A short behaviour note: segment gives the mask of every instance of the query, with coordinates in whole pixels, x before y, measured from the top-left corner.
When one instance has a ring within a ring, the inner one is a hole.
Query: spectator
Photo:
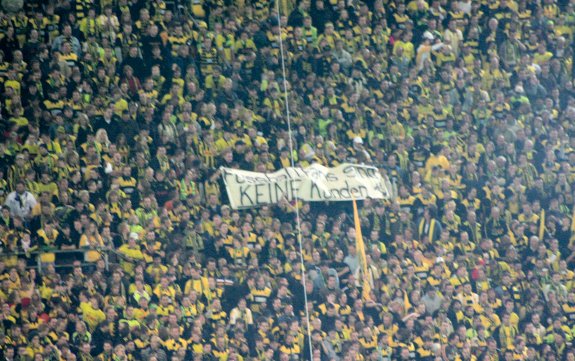
[[[92,128],[95,132],[101,129],[105,130],[109,137],[112,142],[115,142],[120,130],[120,122],[115,114],[113,106],[108,106],[103,112],[102,116],[96,117],[92,120]]]
[[[4,205],[10,210],[10,215],[13,217],[18,217],[22,219],[27,222],[31,219],[33,209],[36,205],[37,201],[35,197],[31,192],[27,191],[25,183],[22,181],[17,181],[15,186],[15,190],[7,195]]]
[[[54,39],[52,46],[52,50],[62,51],[62,47],[64,43],[69,43],[71,47],[71,51],[79,57],[82,55],[82,48],[80,42],[77,37],[73,36],[72,31],[72,27],[70,23],[65,23],[62,28],[62,34]]]

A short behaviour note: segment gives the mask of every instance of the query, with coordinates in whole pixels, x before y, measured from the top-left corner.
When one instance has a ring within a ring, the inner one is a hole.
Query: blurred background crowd
[[[147,0],[4,0],[0,20],[0,239],[0,350],[3,360],[218,360],[347,360],[575,360],[575,279],[574,266],[575,96],[573,68],[575,1],[561,0],[298,0]],[[377,166],[392,186],[395,198],[387,201],[364,200],[359,207],[369,268],[361,272],[351,204],[288,202],[240,211],[230,209],[219,167],[268,172],[289,166],[294,165],[360,163]],[[361,295],[368,281],[370,296]]]

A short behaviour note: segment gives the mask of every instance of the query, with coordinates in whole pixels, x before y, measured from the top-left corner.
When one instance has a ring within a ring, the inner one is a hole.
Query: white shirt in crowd
[[[33,209],[36,205],[37,201],[34,195],[26,190],[23,184],[18,184],[15,191],[11,192],[7,197],[4,204],[10,209],[10,212],[13,217],[19,217],[25,220],[29,220]]]

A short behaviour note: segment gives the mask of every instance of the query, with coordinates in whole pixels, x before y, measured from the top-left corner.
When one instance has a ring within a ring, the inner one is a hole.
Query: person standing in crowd
[[[8,208],[12,217],[18,217],[27,222],[31,220],[32,215],[32,211],[36,205],[37,201],[35,197],[31,192],[27,191],[25,183],[22,181],[18,181],[15,186],[15,190],[8,194],[5,201],[4,206]]]

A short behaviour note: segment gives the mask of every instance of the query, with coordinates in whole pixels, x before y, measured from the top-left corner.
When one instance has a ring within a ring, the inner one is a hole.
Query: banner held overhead
[[[288,167],[272,173],[262,173],[222,167],[222,174],[232,209],[237,209],[257,207],[268,204],[274,204],[283,199],[290,201],[297,199],[308,201],[343,201],[360,200],[368,198],[379,199],[387,199],[391,198],[391,192],[384,179],[377,168],[372,166],[349,164],[342,164],[334,168],[329,168],[318,164],[314,164],[306,168],[294,167]]]

